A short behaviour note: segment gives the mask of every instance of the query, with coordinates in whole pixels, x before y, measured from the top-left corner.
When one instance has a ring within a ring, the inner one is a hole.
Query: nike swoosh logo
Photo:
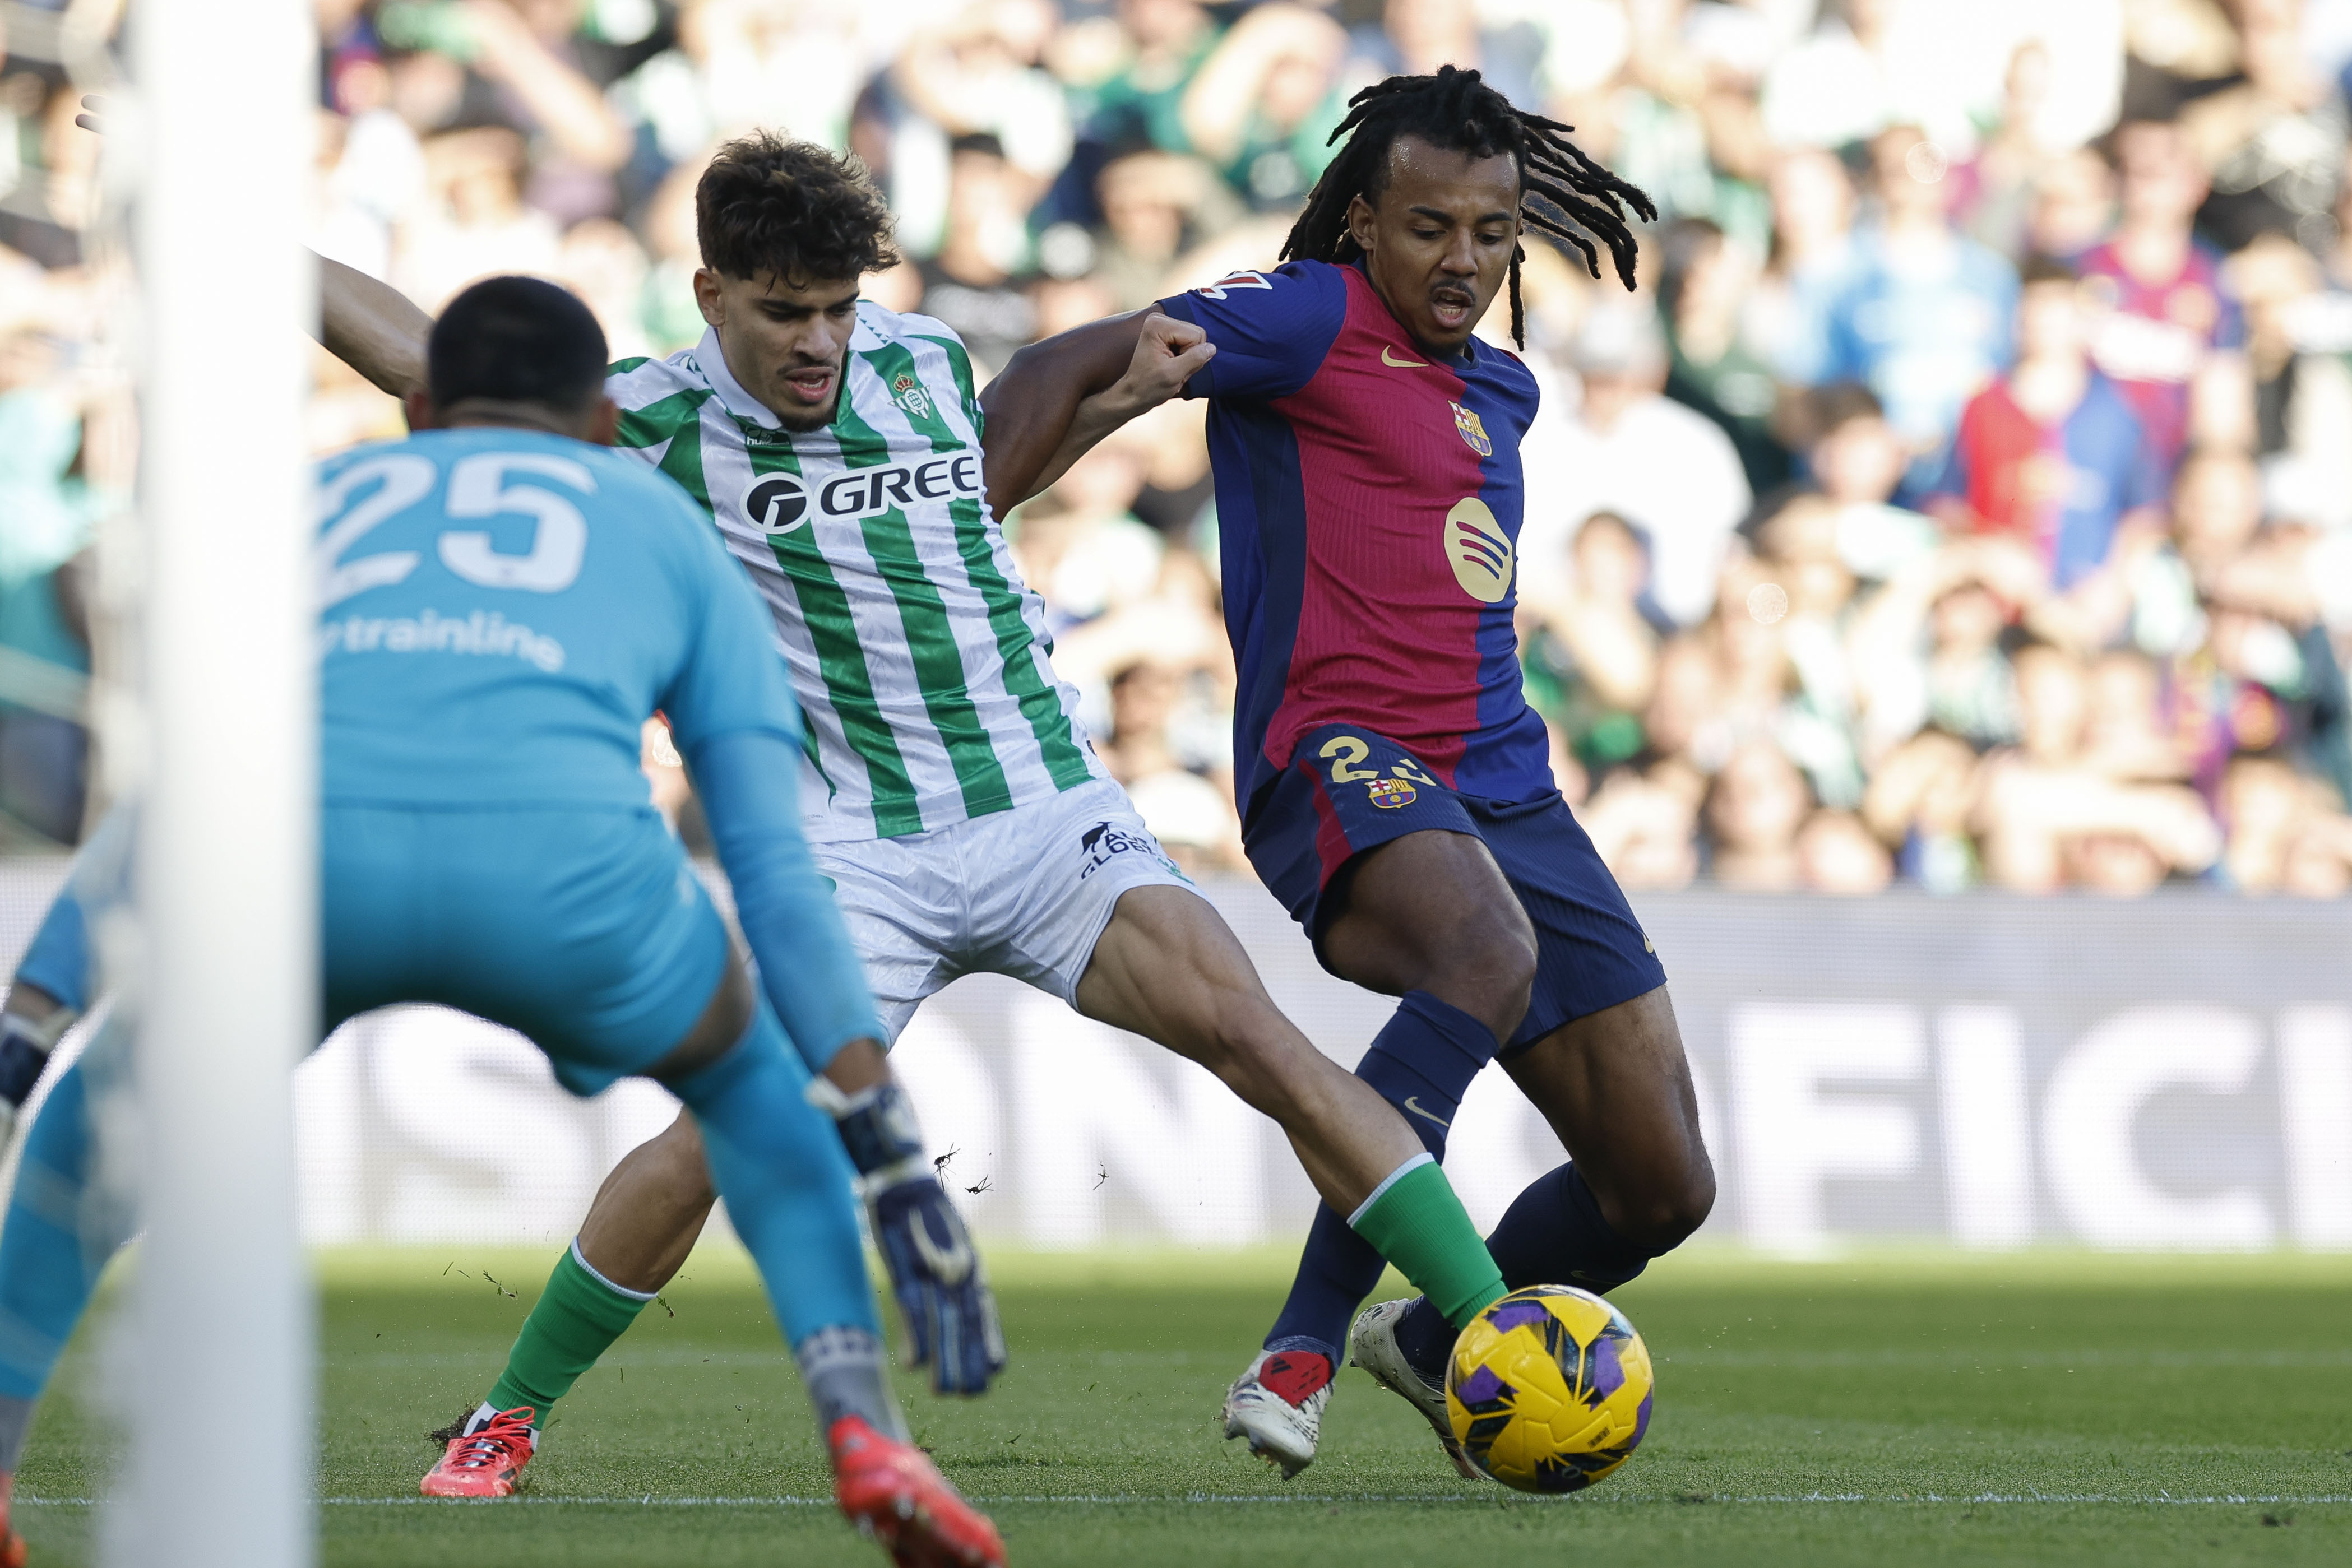
[[[1427,362],[1392,357],[1392,351],[1389,347],[1384,345],[1381,350],[1381,358],[1383,364],[1394,368],[1427,368]]]
[[[1411,1113],[1430,1121],[1442,1127],[1450,1128],[1450,1122],[1434,1114],[1418,1104],[1416,1096],[1408,1096],[1402,1103],[1402,1108]]]

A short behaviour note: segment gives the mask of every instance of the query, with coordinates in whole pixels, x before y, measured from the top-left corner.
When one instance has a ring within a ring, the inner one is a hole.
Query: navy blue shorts
[[[1665,983],[1664,967],[1619,886],[1558,792],[1523,803],[1506,803],[1459,793],[1439,783],[1407,749],[1370,730],[1344,725],[1321,727],[1299,738],[1291,765],[1258,803],[1244,828],[1244,849],[1261,877],[1320,948],[1324,931],[1344,904],[1344,870],[1355,857],[1409,832],[1437,831],[1466,834],[1484,841],[1521,903],[1536,934],[1538,962],[1528,1014],[1504,1053],[1527,1048],[1561,1025],[1645,994]],[[1337,882],[1340,895],[1325,902]]]

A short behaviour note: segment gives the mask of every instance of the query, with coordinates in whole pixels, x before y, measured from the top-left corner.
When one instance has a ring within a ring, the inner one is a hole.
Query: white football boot
[[[1409,1298],[1375,1303],[1356,1316],[1349,1332],[1349,1364],[1367,1371],[1379,1384],[1403,1397],[1430,1422],[1449,1458],[1464,1479],[1481,1479],[1481,1473],[1470,1463],[1452,1428],[1444,1385],[1430,1385],[1412,1365],[1396,1342],[1395,1326],[1415,1300]]]
[[[1225,1437],[1247,1437],[1251,1451],[1279,1468],[1285,1479],[1293,1479],[1313,1462],[1317,1452],[1321,1417],[1330,1397],[1332,1367],[1327,1358],[1314,1352],[1261,1352],[1229,1389],[1223,1409]]]

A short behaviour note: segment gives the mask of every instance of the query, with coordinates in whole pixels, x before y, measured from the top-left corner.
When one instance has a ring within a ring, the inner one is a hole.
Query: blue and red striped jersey
[[[1515,628],[1517,541],[1524,511],[1520,444],[1538,408],[1537,382],[1515,355],[1475,340],[1458,358],[1435,359],[1417,346],[1357,267],[1299,260],[1268,273],[1245,272],[1160,302],[1169,313],[1203,327],[1218,353],[1186,390],[1208,400],[1227,622],[1240,673],[1235,718],[1236,791],[1245,823],[1257,799],[1286,766],[1298,736],[1328,724],[1357,724],[1409,747],[1443,782],[1462,792],[1506,801],[1535,800],[1553,790],[1545,725],[1524,700]]]
[[[2221,254],[2200,241],[2192,243],[2177,277],[2154,285],[2135,277],[2124,262],[2119,246],[2111,240],[2088,251],[2077,264],[2087,288],[2105,307],[2091,333],[2092,357],[2139,416],[2156,458],[2169,475],[2188,444],[2192,380],[2211,351],[2242,347],[2246,329],[2241,305],[2224,287]]]

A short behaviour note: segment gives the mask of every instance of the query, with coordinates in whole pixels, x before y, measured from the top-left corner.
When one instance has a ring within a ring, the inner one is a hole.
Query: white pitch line
[[[2035,1493],[1884,1494],[1816,1492],[1805,1494],[1696,1494],[1687,1497],[1594,1495],[1575,1500],[1574,1506],[1684,1506],[1691,1503],[1769,1506],[1929,1503],[1969,1506],[2075,1505],[2168,1506],[2352,1505],[2352,1494],[2229,1494],[2197,1496]],[[1516,1497],[1569,1506],[1569,1499],[1483,1491],[1437,1494],[1310,1494],[1290,1495],[1191,1493],[1181,1496],[1062,1494],[1018,1495],[970,1495],[969,1500],[984,1505],[1184,1506],[1265,1504],[1325,1506],[1346,1503],[1457,1504],[1510,1500]],[[432,1499],[420,1496],[326,1498],[320,1506],[345,1508],[433,1506],[567,1506],[678,1508],[830,1508],[835,1500],[827,1497],[774,1496],[758,1497],[559,1496],[527,1495],[499,1499]],[[13,1500],[16,1507],[98,1507],[100,1499],[19,1496]]]

